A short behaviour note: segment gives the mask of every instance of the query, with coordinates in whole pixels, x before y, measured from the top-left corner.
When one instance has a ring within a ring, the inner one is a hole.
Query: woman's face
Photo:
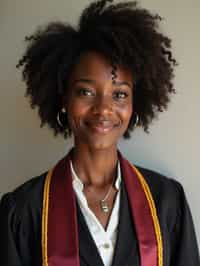
[[[74,136],[75,142],[75,146],[81,145],[86,146],[91,149],[107,149],[116,146],[118,140],[125,132],[127,128],[133,111],[132,102],[132,92],[133,82],[131,72],[121,67],[117,67],[115,83],[112,79],[112,67],[105,57],[98,53],[93,52],[89,52],[82,55],[73,70],[68,86],[68,93],[65,107],[68,114],[69,124]]]

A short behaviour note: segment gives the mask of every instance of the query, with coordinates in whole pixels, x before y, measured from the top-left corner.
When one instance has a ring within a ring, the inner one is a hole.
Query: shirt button
[[[106,242],[103,246],[103,248],[108,249],[110,248],[110,245],[107,243]]]

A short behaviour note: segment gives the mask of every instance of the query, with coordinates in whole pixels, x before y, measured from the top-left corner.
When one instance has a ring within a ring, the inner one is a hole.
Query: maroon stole
[[[70,152],[66,157],[59,161],[55,167],[49,171],[46,177],[44,188],[42,222],[42,254],[43,266],[80,266],[79,255],[78,227],[77,223],[76,200],[72,185],[72,177],[70,167]],[[159,223],[155,206],[150,190],[144,178],[135,166],[133,166],[119,154],[119,158],[121,167],[122,175],[124,179],[129,201],[130,203],[132,215],[136,230],[139,247],[141,266],[163,266],[163,251],[162,240]]]

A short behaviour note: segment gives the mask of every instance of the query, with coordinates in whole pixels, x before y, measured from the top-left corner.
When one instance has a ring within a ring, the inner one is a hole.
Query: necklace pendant
[[[102,200],[100,202],[101,209],[104,213],[108,213],[109,211],[109,207],[107,202]]]

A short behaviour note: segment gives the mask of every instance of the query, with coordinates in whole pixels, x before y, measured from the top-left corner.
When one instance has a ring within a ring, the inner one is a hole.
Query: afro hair
[[[38,28],[34,34],[25,38],[28,44],[24,55],[16,67],[23,67],[23,79],[26,84],[26,91],[25,96],[30,97],[30,103],[32,108],[38,107],[38,111],[41,121],[41,127],[46,123],[53,130],[55,135],[59,133],[66,137],[72,135],[68,122],[65,120],[65,127],[61,127],[57,121],[57,114],[62,108],[63,98],[66,94],[67,87],[66,85],[74,65],[81,54],[87,51],[94,50],[106,56],[110,61],[113,67],[120,65],[126,66],[132,72],[134,83],[134,93],[133,106],[139,117],[139,123],[147,133],[149,125],[158,114],[167,108],[171,95],[176,92],[173,86],[174,69],[176,62],[172,55],[171,48],[171,40],[160,32],[158,23],[162,20],[160,16],[138,6],[138,2],[123,2],[114,4],[112,0],[102,0],[91,3],[82,13],[77,27],[72,27],[71,25],[59,22],[52,22],[45,26]],[[130,133],[134,127],[134,114],[124,135],[125,138],[130,137]]]

